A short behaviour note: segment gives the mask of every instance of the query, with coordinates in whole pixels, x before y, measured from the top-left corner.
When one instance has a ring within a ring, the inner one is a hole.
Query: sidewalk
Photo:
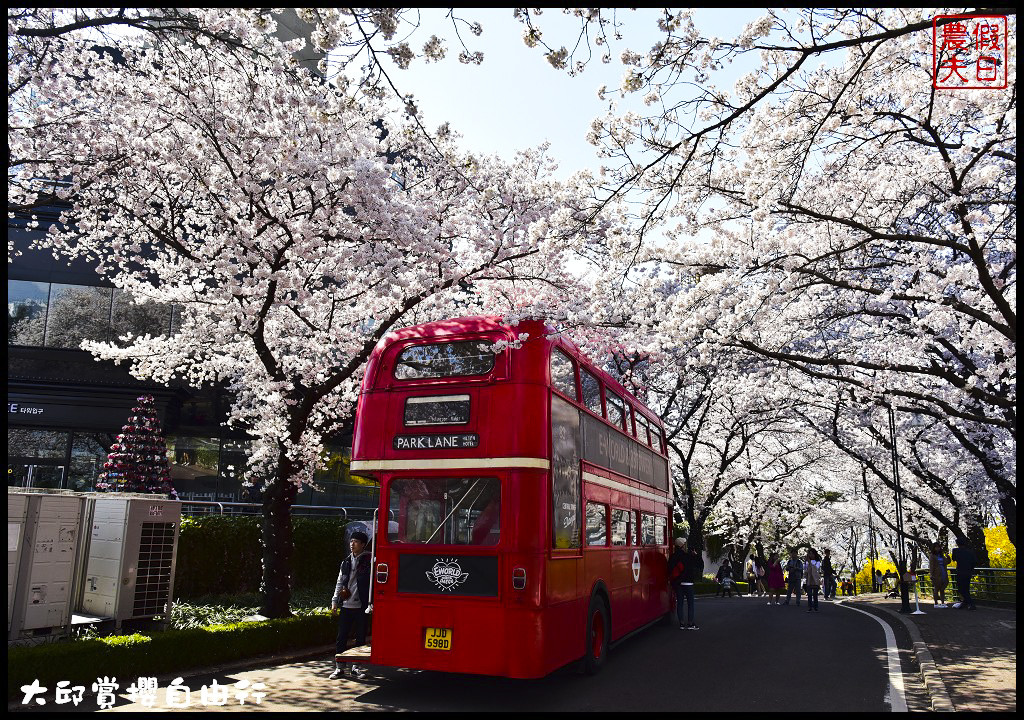
[[[1016,711],[1016,610],[979,605],[976,611],[934,608],[930,598],[921,598],[921,608],[926,615],[902,615],[897,612],[901,605],[899,600],[885,599],[883,593],[837,598],[848,604],[879,610],[892,620],[904,622],[914,641],[917,658],[935,711]],[[911,609],[915,607],[912,594]]]

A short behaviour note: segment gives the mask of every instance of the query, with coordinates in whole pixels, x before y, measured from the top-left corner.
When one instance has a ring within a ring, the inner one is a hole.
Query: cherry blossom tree
[[[748,522],[747,528],[758,528],[739,544],[741,548],[762,534],[774,541],[789,541],[792,530],[800,525],[803,501],[783,502],[768,513],[768,504],[756,499],[758,485],[784,485],[790,493],[810,484],[808,478],[828,464],[830,447],[800,421],[793,396],[762,374],[771,364],[749,352],[721,358],[710,364],[696,364],[692,348],[683,347],[656,364],[645,363],[629,375],[646,390],[646,399],[662,418],[670,457],[677,514],[686,523],[691,546],[704,549],[708,526],[720,526],[721,518],[728,517],[731,496],[738,493],[751,500],[747,508],[758,517],[756,522]],[[728,540],[735,541],[738,534],[731,532]],[[792,529],[783,528],[795,517]]]
[[[932,86],[932,17],[923,10],[830,10],[771,11],[731,40],[702,36],[689,13],[667,11],[658,22],[663,39],[644,53],[626,50],[621,55],[629,67],[619,92],[642,96],[650,112],[611,113],[594,121],[590,136],[607,160],[597,179],[595,211],[610,199],[628,195],[637,205],[634,261],[659,263],[678,272],[679,296],[661,316],[667,332],[683,342],[696,337],[716,342],[722,352],[746,350],[803,373],[814,382],[846,384],[850,420],[894,410],[902,422],[929,429],[907,451],[931,449],[981,472],[964,487],[975,506],[994,498],[1015,540],[1016,360],[1015,68],[1011,65],[1006,89],[938,90]],[[618,19],[602,10],[580,10],[581,40],[568,54],[549,38],[537,43],[554,65],[579,74],[593,43],[612,46]],[[727,66],[754,59],[756,67],[729,89],[717,85]],[[520,10],[529,44],[544,37],[536,15]],[[1009,10],[1008,53],[1015,50],[1015,16]],[[930,481],[949,483],[933,466]]]
[[[137,301],[174,304],[181,312],[173,335],[122,334],[116,342],[83,344],[100,357],[128,363],[134,375],[166,383],[175,377],[195,386],[223,382],[232,397],[229,421],[255,438],[249,463],[264,479],[264,615],[276,617],[288,614],[291,551],[290,508],[302,484],[310,480],[325,439],[351,419],[365,361],[381,337],[416,313],[444,316],[490,284],[514,285],[527,279],[558,287],[572,282],[560,252],[580,240],[575,187],[550,180],[552,165],[542,149],[521,152],[512,164],[460,152],[454,132],[425,140],[408,119],[371,98],[355,98],[316,77],[293,71],[291,56],[298,44],[260,44],[262,52],[244,58],[204,36],[155,43],[122,38],[113,52],[71,32],[52,39],[46,67],[21,67],[25,82],[15,96],[9,143],[16,159],[8,202],[29,208],[41,192],[51,192],[70,206],[40,244],[68,257],[90,257],[104,276]],[[600,241],[603,227],[590,225],[591,237]]]

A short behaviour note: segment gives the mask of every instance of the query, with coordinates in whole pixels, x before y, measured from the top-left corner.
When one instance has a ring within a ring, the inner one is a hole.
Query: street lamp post
[[[875,539],[873,527],[873,514],[869,498],[867,496],[867,467],[862,462],[862,480],[865,491],[865,498],[867,503],[869,531],[869,555],[871,575],[870,576],[872,592],[877,591],[875,569],[875,560],[877,552],[875,545]]]
[[[907,558],[904,536],[902,501],[902,491],[899,473],[894,410],[890,401],[888,408],[890,437],[891,441],[892,471],[895,491],[897,538],[897,554],[900,577],[901,613],[910,613]]]

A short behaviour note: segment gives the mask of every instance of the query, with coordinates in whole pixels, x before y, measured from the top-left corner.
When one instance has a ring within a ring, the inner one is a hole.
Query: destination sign
[[[463,434],[398,435],[393,438],[393,449],[398,450],[450,448],[456,449],[465,448],[475,448],[479,446],[479,436],[475,434]]]

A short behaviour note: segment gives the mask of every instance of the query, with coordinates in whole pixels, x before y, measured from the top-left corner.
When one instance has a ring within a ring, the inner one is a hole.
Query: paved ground
[[[807,614],[804,607],[767,607],[759,598],[698,598],[699,632],[680,631],[673,627],[653,627],[614,647],[606,668],[595,678],[580,676],[570,666],[536,682],[374,667],[366,680],[327,681],[332,650],[328,645],[304,656],[261,658],[248,664],[182,673],[193,694],[188,710],[333,711],[425,711],[637,710],[738,711],[785,709],[792,712],[830,710],[887,711],[891,700],[882,626],[860,613],[822,602],[820,615]],[[909,710],[1016,710],[1016,645],[1015,611],[981,607],[977,611],[939,610],[925,605],[926,616],[897,616],[898,602],[871,595],[852,599],[851,605],[884,619],[896,635]],[[267,695],[259,706],[239,704],[233,693],[225,707],[202,706],[198,689],[215,681],[232,689],[237,682],[264,683]],[[165,689],[173,678],[161,678],[158,700],[153,707],[127,701],[122,690],[113,712],[167,711]],[[96,711],[96,699],[90,692],[80,707],[54,705],[52,700],[35,711]],[[23,712],[19,697],[8,709]],[[682,694],[680,679],[695,690]]]
[[[853,605],[884,611],[889,617],[906,620],[914,625],[932,658],[941,681],[939,693],[944,689],[956,711],[1016,711],[1016,610],[979,605],[976,611],[934,608],[930,599],[920,605],[925,615],[896,615],[900,605],[899,600],[887,600],[879,594],[860,596]],[[929,687],[931,695],[937,694]]]

